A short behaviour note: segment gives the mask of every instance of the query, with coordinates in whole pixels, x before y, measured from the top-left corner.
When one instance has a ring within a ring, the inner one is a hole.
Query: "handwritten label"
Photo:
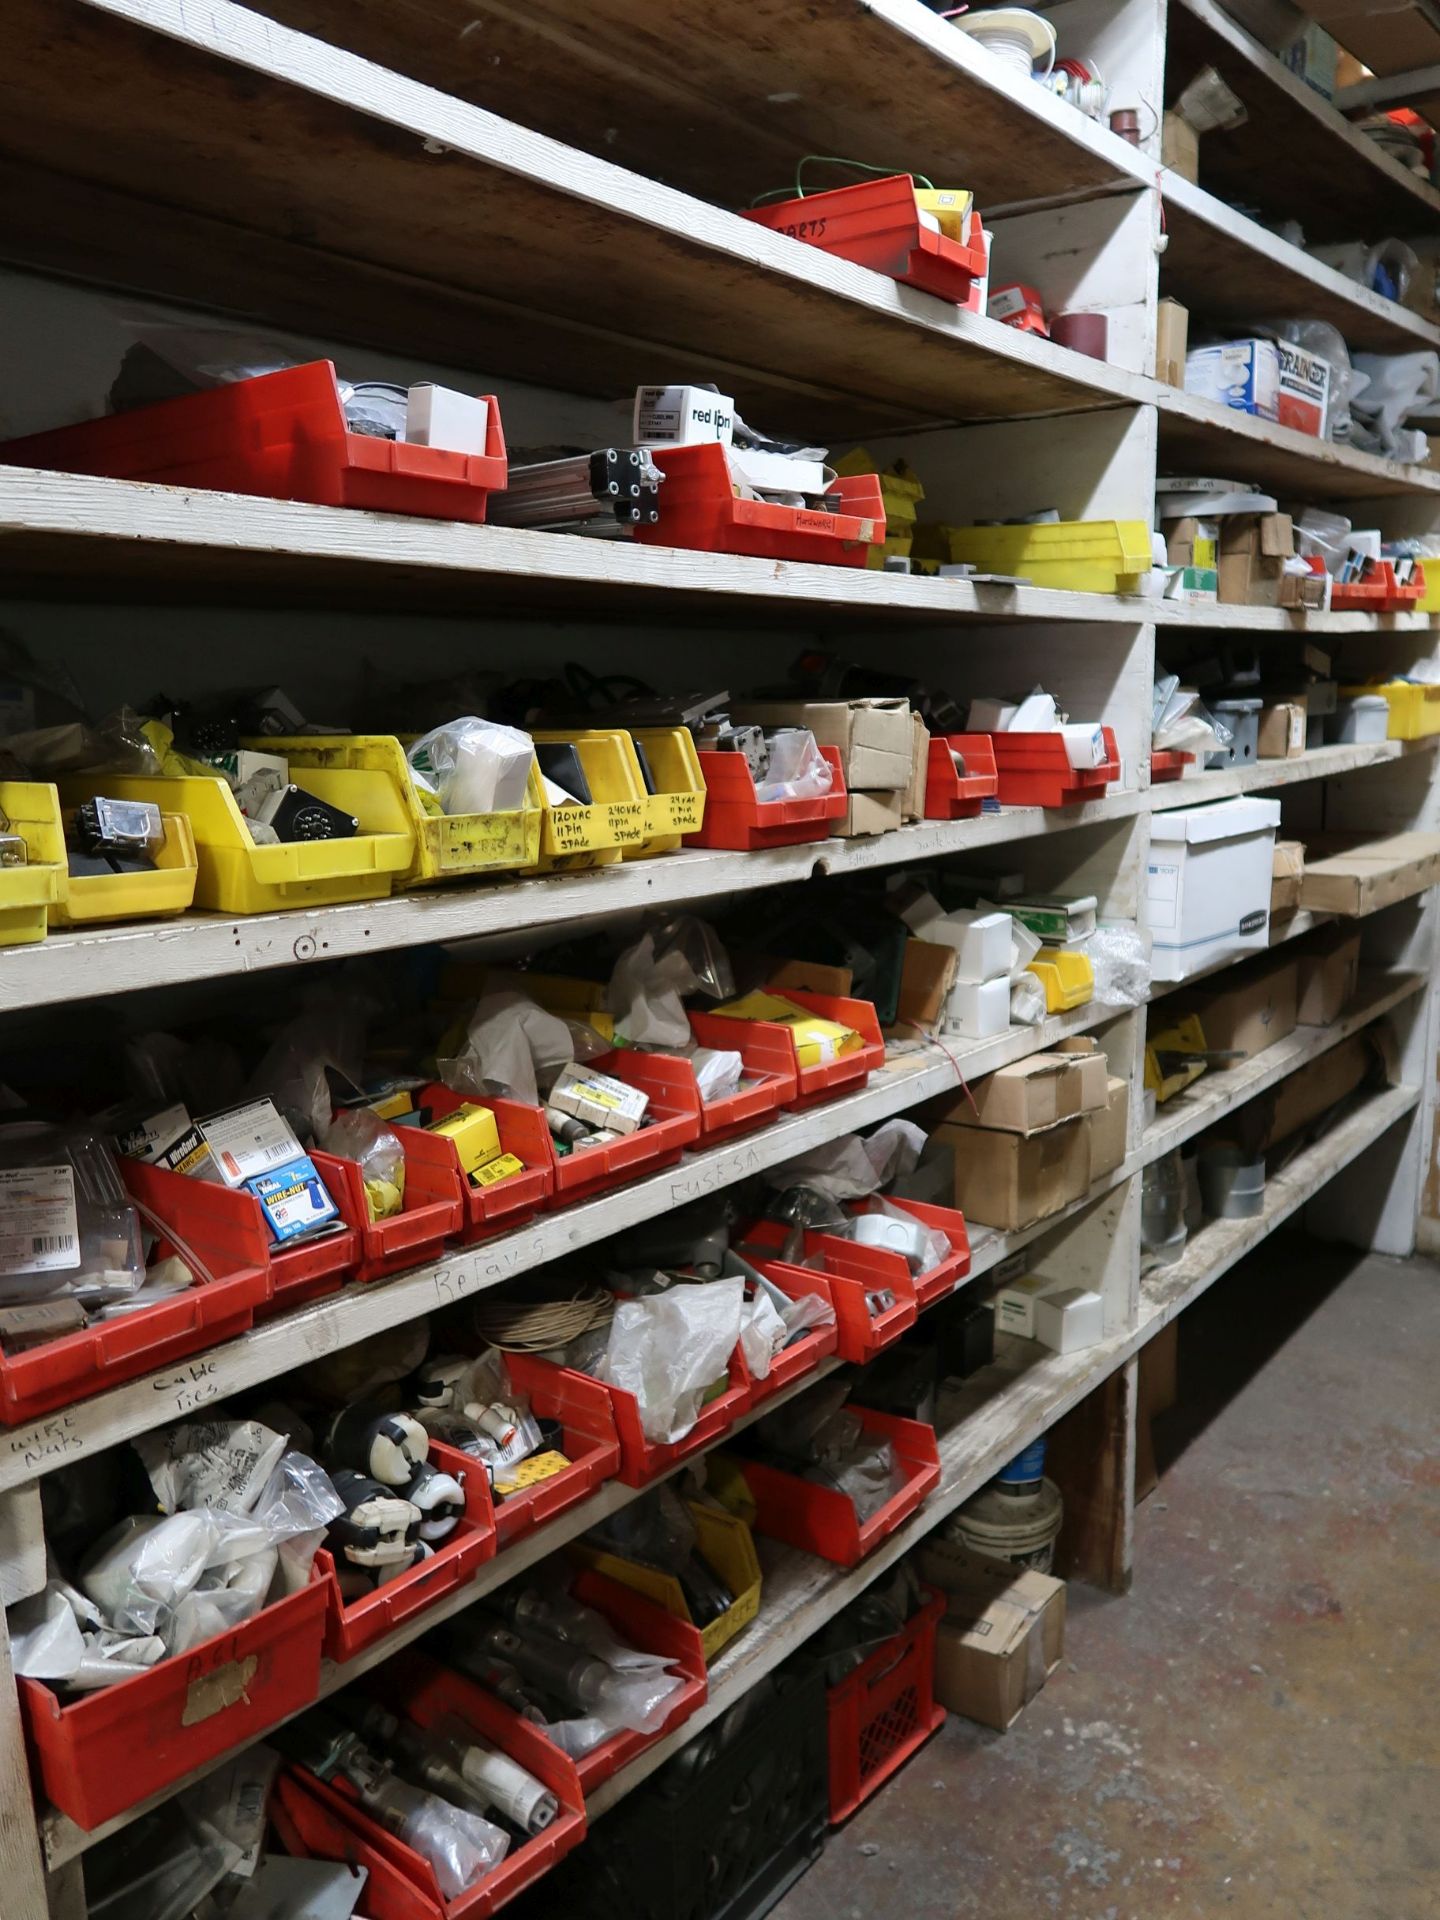
[[[794,524],[796,530],[829,535],[834,535],[838,530],[836,516],[796,508]]]
[[[671,1205],[679,1205],[738,1181],[759,1170],[765,1163],[754,1146],[707,1165],[699,1163],[669,1183]]]
[[[783,226],[780,230],[791,237],[812,243],[818,242],[826,233],[828,221],[825,217],[798,221]]]
[[[567,808],[550,811],[546,816],[547,830],[547,850],[559,853],[573,853],[592,849],[604,833],[597,821],[594,808]]]
[[[550,1256],[545,1236],[536,1235],[527,1239],[504,1245],[479,1269],[485,1278],[500,1277],[543,1262]]]
[[[11,1458],[19,1458],[26,1468],[32,1468],[80,1450],[83,1444],[72,1413],[66,1412],[8,1436],[8,1450]]]
[[[151,1380],[152,1390],[158,1395],[172,1398],[175,1412],[180,1413],[188,1412],[219,1397],[221,1390],[218,1363],[214,1358],[201,1358],[173,1374]]]

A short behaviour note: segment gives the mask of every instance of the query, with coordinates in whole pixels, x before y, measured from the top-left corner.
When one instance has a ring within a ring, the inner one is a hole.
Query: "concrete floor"
[[[1071,1586],[1065,1663],[1004,1737],[955,1718],[845,1829],[775,1911],[776,1920],[953,1920],[973,1914],[991,1920],[1137,1920],[1218,1914],[1249,1920],[1437,1920],[1440,1897],[1440,1267],[1324,1249],[1297,1237],[1273,1242],[1211,1290],[1182,1321],[1179,1406],[1156,1424],[1161,1485],[1136,1513],[1134,1591],[1122,1600]]]

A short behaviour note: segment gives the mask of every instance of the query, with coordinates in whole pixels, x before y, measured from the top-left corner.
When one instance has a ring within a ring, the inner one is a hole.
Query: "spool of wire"
[[[499,1350],[514,1352],[542,1352],[565,1345],[594,1328],[607,1325],[614,1313],[615,1298],[607,1289],[593,1284],[581,1284],[570,1288],[549,1290],[548,1296],[532,1294],[524,1299],[483,1296],[475,1302],[474,1325],[481,1337]]]

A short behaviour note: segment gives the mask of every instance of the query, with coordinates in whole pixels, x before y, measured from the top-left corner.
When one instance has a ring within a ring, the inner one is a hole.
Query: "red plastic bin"
[[[666,1443],[651,1442],[644,1436],[637,1398],[625,1389],[601,1383],[610,1400],[620,1450],[619,1481],[639,1489],[723,1435],[751,1403],[751,1385],[738,1345],[729,1360],[729,1385],[702,1408],[695,1426],[682,1440]],[[566,1371],[537,1356],[530,1357],[530,1366],[559,1375]]]
[[[820,1261],[818,1266],[804,1266],[765,1256],[766,1247],[782,1248],[790,1230],[779,1223],[761,1220],[750,1223],[738,1250],[777,1284],[828,1293],[837,1315],[837,1354],[842,1361],[864,1365],[916,1323],[919,1300],[905,1259],[896,1253],[862,1247],[837,1236],[808,1232],[804,1235],[803,1257]],[[872,1317],[866,1303],[866,1293],[883,1288],[893,1292],[895,1304]]]
[[[294,1766],[279,1776],[285,1822],[281,1837],[310,1857],[345,1861],[372,1869],[363,1900],[369,1920],[478,1920],[500,1909],[538,1879],[583,1840],[586,1829],[584,1801],[574,1763],[532,1725],[473,1682],[415,1651],[395,1656],[376,1671],[369,1684],[378,1699],[422,1728],[456,1722],[507,1754],[550,1789],[561,1805],[555,1820],[540,1834],[513,1841],[505,1859],[475,1886],[452,1902],[444,1899],[430,1863],[373,1820],[350,1794]],[[399,1881],[374,1870],[378,1861],[395,1870]]]
[[[132,1169],[144,1177],[158,1170],[121,1160],[120,1164],[133,1196],[146,1203],[162,1221],[170,1220],[214,1276],[154,1305],[81,1329],[23,1352],[0,1353],[0,1425],[16,1426],[247,1332],[271,1295],[268,1236],[255,1211],[235,1206],[230,1191],[167,1174],[178,1186],[223,1196],[225,1204],[200,1208],[182,1222],[174,1210],[152,1199],[148,1180],[131,1180]]]
[[[593,1609],[608,1621],[623,1644],[647,1652],[666,1655],[668,1668],[684,1675],[684,1685],[676,1691],[659,1726],[652,1734],[622,1730],[575,1762],[582,1790],[587,1797],[639,1754],[659,1741],[688,1719],[708,1698],[708,1678],[700,1631],[641,1594],[597,1571],[583,1570],[570,1587],[573,1599]]]
[[[1164,750],[1152,749],[1150,760],[1150,773],[1152,785],[1178,780],[1183,777],[1185,768],[1194,762],[1194,754],[1177,750]]]
[[[843,816],[848,798],[840,752],[835,746],[821,746],[820,750],[832,767],[833,778],[830,793],[815,798],[759,801],[753,775],[744,753],[701,748],[698,755],[706,783],[706,809],[701,829],[684,837],[684,845],[743,850],[751,850],[829,840],[831,822]]]
[[[218,1231],[257,1237],[267,1259],[271,1286],[256,1316],[262,1318],[337,1291],[355,1272],[360,1256],[360,1227],[347,1211],[347,1194],[331,1190],[331,1196],[341,1210],[341,1224],[330,1231],[288,1247],[274,1243],[260,1203],[250,1193],[133,1160],[119,1162],[128,1190],[193,1244],[194,1234]]]
[[[340,1664],[350,1660],[402,1623],[468,1582],[497,1551],[497,1529],[487,1473],[481,1462],[441,1442],[431,1440],[428,1456],[438,1468],[461,1479],[465,1492],[465,1513],[455,1529],[425,1561],[348,1603],[342,1598],[332,1555],[322,1547],[315,1561],[329,1587],[325,1641],[326,1657]]]
[[[462,1179],[452,1143],[414,1126],[396,1129],[406,1161],[403,1211],[382,1220],[370,1221],[360,1163],[317,1150],[311,1156],[346,1218],[359,1223],[361,1250],[354,1275],[361,1283],[380,1279],[430,1260],[460,1234],[463,1217]]]
[[[904,1484],[868,1521],[860,1523],[853,1501],[844,1493],[758,1461],[743,1458],[740,1463],[756,1508],[755,1531],[841,1566],[854,1567],[918,1508],[940,1480],[940,1462],[934,1429],[923,1423],[850,1404],[847,1409],[859,1416],[865,1431],[890,1440]]]
[[[963,245],[923,224],[912,177],[903,173],[742,210],[743,217],[953,303],[979,311],[979,288],[986,271],[986,250],[978,213],[972,221],[973,244]]]
[[[911,1276],[919,1308],[923,1310],[949,1295],[970,1270],[971,1252],[967,1226],[962,1211],[898,1197],[886,1196],[887,1204],[913,1216],[928,1228],[946,1236],[952,1247],[952,1254],[929,1272]],[[853,1215],[880,1211],[878,1197],[872,1196],[846,1205],[846,1211]]]
[[[864,568],[871,546],[882,546],[887,531],[881,481],[877,474],[841,477],[824,497],[834,503],[834,512],[794,507],[737,497],[725,447],[716,441],[701,444],[651,448],[651,456],[666,476],[659,495],[659,521],[633,529],[639,543],[780,560]]]
[[[1374,565],[1362,580],[1348,583],[1333,582],[1331,590],[1331,610],[1351,610],[1377,612],[1398,612],[1414,609],[1427,592],[1424,567],[1417,562],[1409,581],[1403,584],[1397,582],[1392,562],[1383,559]]]
[[[1069,765],[1063,735],[1059,732],[1000,732],[991,735],[998,775],[998,797],[1003,805],[1057,807],[1103,796],[1105,788],[1120,776],[1120,761],[1113,728],[1102,727],[1107,758],[1099,768],[1077,769]]]
[[[955,734],[929,737],[924,816],[928,819],[951,820],[976,817],[982,812],[984,799],[997,796],[998,776],[992,738],[989,734]],[[966,767],[965,775],[958,774],[951,752],[962,754]]]
[[[742,1079],[751,1083],[720,1099],[701,1102],[701,1144],[710,1146],[760,1126],[793,1098],[796,1092],[794,1050],[787,1037],[768,1023],[720,1022],[714,1016],[689,1015],[692,1034],[698,1045],[741,1053]],[[696,1022],[704,1023],[704,1035]]]
[[[526,1394],[537,1417],[560,1422],[562,1429],[561,1449],[572,1463],[559,1473],[500,1500],[494,1508],[498,1546],[502,1549],[568,1510],[618,1473],[621,1454],[609,1392],[601,1382],[577,1371],[551,1366],[523,1353],[505,1354],[505,1364],[512,1386]]]
[[[348,432],[333,362],[319,360],[59,429],[0,443],[0,460],[8,464],[356,508],[472,522],[484,521],[488,493],[505,488],[508,470],[498,402],[485,395],[489,410],[485,454],[475,456]]]
[[[692,1068],[674,1056],[641,1054],[621,1048],[585,1063],[599,1072],[639,1088],[649,1096],[649,1112],[659,1118],[616,1141],[559,1155],[550,1141],[553,1175],[552,1208],[586,1199],[633,1178],[677,1163],[683,1150],[701,1138],[701,1105]]]
[[[274,1603],[231,1632],[222,1633],[131,1678],[65,1703],[45,1683],[18,1678],[22,1713],[41,1788],[53,1804],[89,1831],[232,1749],[247,1744],[317,1699],[328,1584],[315,1574],[306,1588]]]
[[[748,1368],[752,1407],[762,1403],[776,1393],[817,1368],[823,1360],[836,1353],[838,1344],[838,1318],[826,1325],[812,1328],[774,1357],[768,1376],[757,1378]],[[815,1283],[794,1268],[762,1266],[765,1278],[793,1300],[814,1293],[834,1308],[833,1294],[821,1275],[815,1277]]]
[[[437,1119],[467,1105],[488,1107],[495,1116],[502,1150],[522,1160],[526,1171],[489,1186],[475,1186],[461,1170],[455,1142],[442,1139],[454,1161],[462,1201],[461,1242],[469,1245],[525,1223],[547,1205],[554,1187],[554,1160],[549,1132],[542,1111],[519,1101],[495,1098],[479,1100],[459,1095],[437,1082],[425,1086],[414,1099]]]
[[[867,1800],[943,1725],[946,1710],[934,1700],[935,1633],[948,1604],[945,1593],[926,1587],[927,1599],[900,1631],[874,1650],[853,1672],[827,1690],[830,1799],[830,1825],[840,1825]]]
[[[736,1043],[725,1039],[726,1033],[762,1029],[769,1042],[784,1049],[794,1076],[794,1091],[781,1102],[785,1110],[793,1111],[824,1102],[842,1091],[854,1090],[868,1078],[870,1072],[884,1064],[885,1043],[872,1002],[788,988],[765,990],[823,1017],[843,1024],[862,1035],[863,1047],[834,1061],[801,1066],[791,1030],[778,1022],[742,1021],[720,1014],[691,1015],[692,1029],[703,1045],[718,1047]]]

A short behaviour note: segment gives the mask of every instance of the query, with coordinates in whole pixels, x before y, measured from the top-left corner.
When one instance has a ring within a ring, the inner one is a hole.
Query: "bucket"
[[[1184,1171],[1179,1150],[1172,1150],[1146,1166],[1142,1174],[1141,1225],[1142,1250],[1155,1264],[1168,1265],[1179,1259],[1186,1243],[1186,1227],[1184,1213]]]
[[[1041,1492],[1046,1451],[1046,1437],[1041,1436],[999,1472],[994,1486],[1008,1499],[1033,1497]]]
[[[1263,1155],[1256,1157],[1250,1151],[1232,1143],[1217,1143],[1201,1148],[1198,1157],[1198,1174],[1204,1210],[1208,1217],[1220,1219],[1257,1218],[1264,1210],[1265,1165]]]
[[[944,1532],[972,1550],[1042,1572],[1050,1572],[1054,1547],[1063,1519],[1063,1501],[1058,1488],[1049,1479],[1042,1479],[1039,1493],[1029,1498],[1014,1498],[991,1485],[957,1511]]]

